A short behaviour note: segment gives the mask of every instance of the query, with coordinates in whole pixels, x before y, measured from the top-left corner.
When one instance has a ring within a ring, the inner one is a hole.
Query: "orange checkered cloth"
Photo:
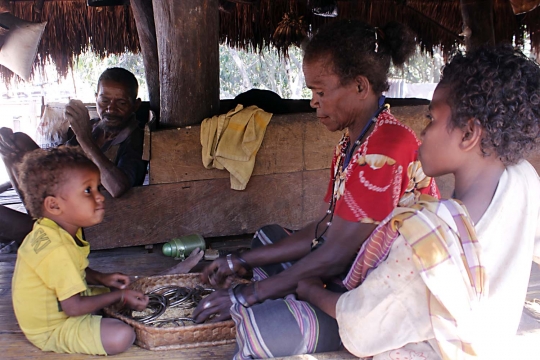
[[[473,345],[474,327],[474,312],[488,292],[486,273],[481,261],[481,247],[477,239],[473,224],[464,206],[457,200],[438,200],[423,194],[417,203],[409,208],[397,208],[381,223],[362,247],[349,273],[343,283],[349,289],[355,288],[386,258],[395,239],[401,235],[412,248],[414,255],[414,263],[426,285],[428,292],[431,320],[436,340],[443,359],[462,359],[473,358],[477,355]]]

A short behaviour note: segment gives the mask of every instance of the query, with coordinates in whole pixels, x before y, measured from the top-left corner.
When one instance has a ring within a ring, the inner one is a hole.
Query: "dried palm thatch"
[[[320,26],[336,19],[353,18],[365,21],[375,26],[381,26],[390,21],[398,21],[408,25],[417,33],[417,39],[423,50],[430,52],[434,46],[441,46],[444,52],[448,52],[458,43],[462,41],[459,35],[463,24],[459,0],[442,0],[438,1],[420,0],[379,0],[337,1],[338,14],[337,18],[320,17],[313,14],[312,9],[314,1],[300,0],[261,0],[259,7],[236,4],[236,12],[221,13],[220,34],[221,41],[235,47],[257,50],[270,45],[277,46],[282,52],[287,44],[273,42],[272,37],[284,15],[288,13],[303,16],[303,22],[309,26],[311,32],[316,32]],[[536,53],[540,53],[540,7],[530,12],[520,15],[514,15],[509,0],[494,0],[494,16],[496,42],[511,42],[514,36],[521,40],[525,32],[529,33]]]
[[[60,1],[45,1],[40,14],[33,11],[34,1],[12,1],[10,11],[14,15],[25,20],[37,22],[47,21],[47,25],[39,45],[36,65],[43,66],[50,60],[54,63],[59,74],[65,77],[73,65],[73,59],[89,48],[103,58],[109,54],[118,54],[123,53],[127,50],[137,53],[139,49],[138,37],[134,20],[129,6],[102,7],[86,7],[86,1],[74,0],[64,0]],[[4,67],[0,67],[0,76],[6,81],[13,76],[12,72]]]
[[[440,46],[446,54],[457,44],[461,42],[462,18],[459,0],[344,0],[336,1],[338,17],[334,18],[316,16],[311,9],[318,4],[316,0],[220,0],[220,42],[238,48],[259,51],[265,47],[274,46],[285,56],[290,45],[300,43],[303,32],[313,33],[324,24],[336,19],[353,18],[361,19],[375,26],[381,26],[390,21],[398,21],[409,25],[417,34],[417,40],[424,51],[430,52],[434,46]],[[38,52],[37,64],[42,65],[49,59],[53,61],[61,75],[65,76],[73,64],[73,58],[88,48],[103,56],[122,53],[127,50],[135,53],[139,51],[138,37],[130,6],[123,6],[95,8],[86,6],[86,0],[45,0],[41,13],[33,11],[34,0],[12,0],[10,4],[13,15],[29,21],[48,21]],[[525,33],[530,35],[534,52],[540,55],[540,7],[520,15],[514,15],[509,0],[494,0],[494,18],[496,42],[509,42],[516,38],[518,43]],[[0,76],[11,78],[11,71],[0,67]]]

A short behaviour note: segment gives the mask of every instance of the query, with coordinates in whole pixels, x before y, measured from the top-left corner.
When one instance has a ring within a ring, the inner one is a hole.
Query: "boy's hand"
[[[149,300],[148,296],[140,292],[132,290],[123,290],[124,294],[123,293],[124,298],[125,306],[131,309],[138,311],[143,311],[147,307]]]
[[[110,273],[106,274],[102,274],[101,281],[102,285],[106,286],[110,288],[125,289],[130,284],[130,280],[129,276],[126,275],[121,273]]]

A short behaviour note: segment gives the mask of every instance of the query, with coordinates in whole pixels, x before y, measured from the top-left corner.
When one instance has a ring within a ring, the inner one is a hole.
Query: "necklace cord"
[[[343,172],[349,164],[350,161],[357,146],[361,144],[364,137],[370,128],[376,121],[376,120],[382,111],[389,108],[389,105],[384,103],[386,97],[383,95],[379,98],[378,103],[379,107],[364,127],[361,133],[357,139],[353,144],[350,151],[347,151],[351,141],[345,147],[340,155],[338,163],[335,169],[342,169]],[[317,222],[315,230],[315,236],[312,242],[312,247],[311,251],[315,250],[325,242],[324,236],[328,230],[333,220],[335,207],[336,197],[334,192],[331,197],[329,208],[323,218]],[[322,233],[318,236],[318,228],[329,214],[330,218],[326,224],[326,226]],[[332,188],[335,193],[336,178],[340,175],[336,170],[333,179]],[[339,181],[342,181],[341,176]],[[344,159],[344,154],[345,156],[345,162]]]

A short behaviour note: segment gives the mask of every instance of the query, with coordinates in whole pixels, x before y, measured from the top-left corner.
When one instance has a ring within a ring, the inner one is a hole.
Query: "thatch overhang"
[[[224,11],[220,11],[220,41],[234,47],[257,51],[272,44],[284,53],[291,42],[297,43],[302,40],[294,33],[313,32],[326,22],[346,18],[358,18],[377,26],[393,21],[398,21],[409,25],[417,34],[418,42],[424,50],[429,52],[435,46],[441,46],[446,53],[463,40],[460,36],[463,22],[459,0],[430,1],[426,0],[357,0],[337,1],[338,17],[332,18],[315,15],[312,10],[313,5],[322,1],[309,0],[219,0]],[[10,4],[12,14],[22,19],[36,22],[44,21],[48,23],[39,46],[36,63],[42,66],[49,58],[55,64],[59,73],[65,76],[73,63],[73,59],[89,47],[101,56],[123,53],[127,50],[136,53],[140,50],[135,22],[129,5],[109,7],[88,7],[85,0],[45,0],[40,14],[34,10],[35,0],[12,0]],[[494,0],[494,16],[495,38],[497,42],[510,42],[513,38],[522,39],[525,33],[530,34],[533,50],[540,54],[540,7],[520,15],[514,15],[509,0]],[[291,35],[273,36],[280,25],[290,28]],[[13,74],[2,66],[0,73],[6,78]]]

